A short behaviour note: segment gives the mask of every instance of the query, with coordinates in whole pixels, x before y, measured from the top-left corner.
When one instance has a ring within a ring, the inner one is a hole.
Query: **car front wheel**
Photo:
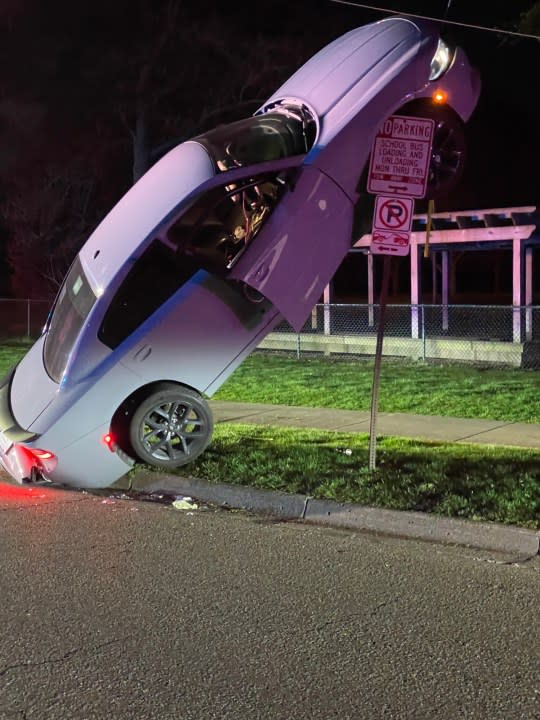
[[[161,385],[142,401],[133,414],[130,423],[130,441],[134,452],[141,462],[163,468],[173,468],[182,466],[193,461],[204,451],[211,439],[213,428],[213,419],[207,403],[199,394],[188,388],[169,383]]]
[[[436,200],[444,197],[456,187],[460,181],[463,174],[466,160],[466,144],[465,125],[456,112],[448,106],[441,106],[423,103],[415,104],[411,106],[406,106],[397,114],[402,115],[428,118],[434,120],[434,128],[432,146],[425,197]]]

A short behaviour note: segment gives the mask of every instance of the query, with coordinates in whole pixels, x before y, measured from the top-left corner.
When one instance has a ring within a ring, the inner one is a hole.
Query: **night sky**
[[[0,60],[5,71],[0,108],[0,251],[12,269],[14,294],[38,293],[43,264],[49,263],[53,286],[92,229],[131,185],[137,171],[155,161],[168,147],[217,124],[249,115],[310,56],[335,38],[353,28],[384,17],[385,13],[346,6],[326,0],[267,0],[261,4],[216,0],[96,0],[74,4],[65,0],[11,0],[0,7]],[[538,180],[540,109],[537,87],[540,53],[540,42],[530,39],[516,39],[474,29],[446,27],[444,35],[461,45],[481,73],[483,88],[479,104],[468,125],[468,163],[460,186],[438,206],[438,210],[540,205],[540,184]],[[533,4],[531,0],[500,0],[487,4],[453,0],[447,13],[450,20],[514,29],[521,13]],[[388,0],[383,6],[408,12],[443,17],[448,1]],[[35,261],[34,280],[28,267],[30,255]]]
[[[540,158],[540,103],[536,80],[540,69],[540,41],[514,38],[485,31],[446,25],[442,35],[463,47],[474,66],[479,68],[482,78],[482,91],[478,106],[467,127],[468,143],[468,160],[465,173],[459,188],[446,201],[444,209],[465,209],[533,204],[540,205],[540,182],[538,178]],[[447,16],[448,20],[512,30],[521,13],[527,10],[533,3],[529,1],[476,3],[465,0],[452,0]],[[296,14],[299,7],[320,6],[323,10],[320,22],[343,24],[349,28],[386,17],[383,13],[365,10],[323,0],[322,2],[294,2]],[[372,5],[443,18],[448,2],[402,0],[397,2],[367,3]]]

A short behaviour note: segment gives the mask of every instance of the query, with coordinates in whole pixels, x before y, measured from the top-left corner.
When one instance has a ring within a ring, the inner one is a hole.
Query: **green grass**
[[[433,365],[421,363],[399,362],[383,359],[379,399],[379,411],[476,418],[521,422],[540,422],[540,373],[516,369],[484,369],[461,365]],[[360,359],[352,361],[298,358],[255,353],[240,366],[214,396],[215,400],[221,400],[349,409],[366,411],[370,409],[373,361]],[[0,346],[0,373],[4,373],[21,358],[30,345],[26,340],[16,340]]]
[[[423,511],[448,516],[512,524],[540,529],[540,452],[521,449],[427,442],[397,438],[381,438],[378,443],[377,469],[371,473],[368,468],[368,435],[324,431],[248,425],[219,424],[216,428],[213,442],[205,452],[189,469],[190,475],[217,482],[230,482],[257,487],[394,509]],[[177,473],[185,475],[187,468],[180,468]],[[352,450],[350,455],[343,452],[344,447]]]
[[[4,340],[0,346],[0,377],[7,373],[9,369],[15,365],[24,355],[30,347],[32,343],[26,339],[12,339],[10,340]]]
[[[383,359],[379,399],[379,411],[528,422],[540,422],[540,373],[516,369],[482,369],[469,366],[447,366],[394,361]],[[213,398],[223,400],[362,410],[370,409],[373,366],[372,360],[349,361],[321,359],[302,359],[255,353],[239,367]]]
[[[368,435],[285,428],[218,424],[211,445],[195,464],[189,466],[189,474],[218,482],[232,482],[257,487],[388,508],[431,512],[448,516],[501,522],[540,529],[540,452],[521,449],[436,443],[385,437],[378,441],[377,470],[368,471]],[[513,421],[540,422],[540,376],[533,372],[399,363],[384,360],[381,380],[380,411],[479,417]],[[247,360],[224,385],[215,399],[368,410],[370,404],[372,361],[299,360],[256,353]],[[22,357],[30,343],[17,339],[0,346],[0,373],[4,373]],[[338,448],[349,448],[353,454],[344,454]]]

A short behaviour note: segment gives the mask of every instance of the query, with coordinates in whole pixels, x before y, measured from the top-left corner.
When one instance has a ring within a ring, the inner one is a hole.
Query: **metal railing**
[[[425,361],[465,362],[479,364],[521,367],[535,369],[540,367],[540,306],[434,305],[388,305],[386,311],[383,355]],[[298,356],[316,353],[337,357],[374,356],[380,309],[378,305],[358,304],[320,304],[315,307],[300,332],[296,333],[286,322],[281,323],[260,345],[258,349],[293,352]]]

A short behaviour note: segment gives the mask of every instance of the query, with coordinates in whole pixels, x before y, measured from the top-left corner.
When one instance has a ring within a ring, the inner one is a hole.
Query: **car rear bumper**
[[[108,422],[79,437],[66,443],[66,427],[57,425],[51,426],[42,434],[31,433],[20,426],[15,418],[11,409],[11,402],[13,370],[0,382],[0,464],[17,483],[33,482],[42,479],[59,484],[82,487],[106,487],[111,485],[132,468],[134,461],[115,446],[107,447],[103,441],[103,436],[111,430]]]
[[[28,482],[37,479],[39,469],[37,459],[32,458],[32,456],[22,444],[12,442],[7,433],[0,431],[0,462],[4,469],[19,483]]]

